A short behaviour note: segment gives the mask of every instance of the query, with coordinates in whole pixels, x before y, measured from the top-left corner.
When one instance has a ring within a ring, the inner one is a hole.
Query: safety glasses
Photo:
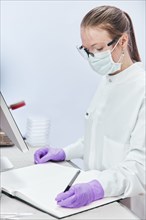
[[[118,41],[118,38],[113,39],[112,41],[108,42],[108,43],[104,41],[102,42],[100,42],[96,44],[89,49],[86,48],[82,46],[82,45],[78,47],[78,46],[76,47],[79,52],[83,58],[88,59],[89,57],[89,55],[93,57],[94,57],[95,54],[98,53],[102,52],[107,50],[107,46],[108,47],[112,45]]]

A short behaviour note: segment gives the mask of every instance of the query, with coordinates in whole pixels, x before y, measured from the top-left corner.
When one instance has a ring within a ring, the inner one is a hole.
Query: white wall
[[[25,134],[26,128],[26,120],[28,116],[38,114],[48,116],[51,120],[50,144],[54,146],[59,147],[72,143],[83,134],[84,126],[84,114],[97,87],[100,80],[99,76],[91,70],[88,64],[78,53],[76,49],[76,45],[81,43],[80,38],[80,23],[83,17],[88,11],[94,7],[105,4],[117,6],[129,13],[132,18],[134,25],[139,49],[143,61],[145,61],[145,6],[144,8],[145,1],[94,1],[67,1],[1,1],[1,65],[1,83],[2,91],[6,99],[9,104],[24,99],[27,104],[24,108],[12,112],[23,134]]]

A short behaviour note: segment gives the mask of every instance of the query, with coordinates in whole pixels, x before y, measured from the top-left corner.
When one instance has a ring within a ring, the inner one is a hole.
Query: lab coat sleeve
[[[66,156],[66,160],[70,160],[76,158],[82,158],[83,156],[84,143],[84,139],[83,137],[81,138],[76,142],[70,145],[67,145],[69,146],[63,148],[64,151]]]
[[[146,172],[145,161],[146,157],[145,152],[145,102],[143,102],[134,128],[131,134],[130,144],[130,148],[125,160],[118,164],[118,166],[102,171],[98,171],[94,170],[88,172],[94,174],[94,175],[101,184],[103,187],[105,193],[105,197],[116,196],[122,196],[122,198],[131,197],[137,195],[141,193],[145,193],[145,178]],[[109,161],[110,159],[110,154],[109,156]]]

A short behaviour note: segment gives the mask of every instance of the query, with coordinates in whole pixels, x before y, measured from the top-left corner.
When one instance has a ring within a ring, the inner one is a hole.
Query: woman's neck
[[[121,72],[129,67],[134,63],[129,55],[128,51],[127,53],[125,53],[124,57],[122,62],[120,71],[118,71],[112,74],[109,74],[110,76],[115,75]]]

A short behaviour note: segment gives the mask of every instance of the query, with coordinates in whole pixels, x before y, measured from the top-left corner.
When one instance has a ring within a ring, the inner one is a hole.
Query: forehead
[[[108,32],[105,30],[101,28],[83,28],[82,26],[81,31],[81,35],[82,45],[87,48],[88,48],[93,45],[99,43],[97,42],[107,41],[111,40],[111,39]]]

